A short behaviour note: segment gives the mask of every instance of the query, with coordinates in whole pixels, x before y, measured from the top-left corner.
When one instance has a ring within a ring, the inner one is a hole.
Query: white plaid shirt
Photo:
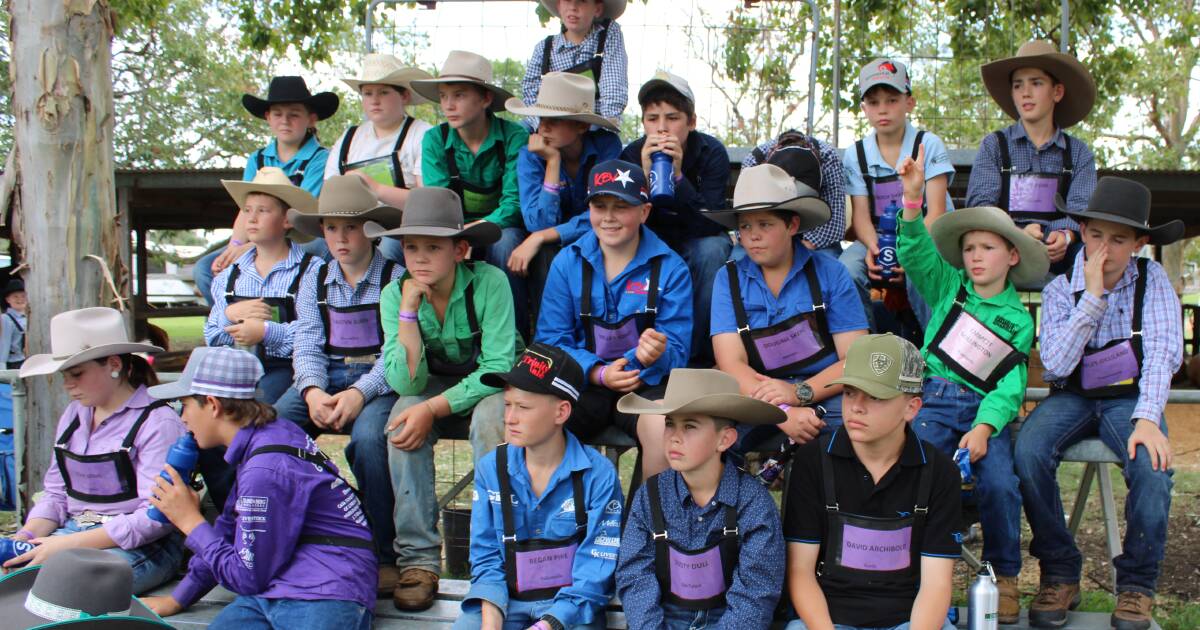
[[[819,192],[821,197],[830,206],[831,218],[827,223],[803,233],[802,237],[814,245],[816,249],[822,249],[840,243],[844,238],[847,229],[845,203],[846,199],[845,188],[846,176],[839,153],[833,145],[815,138],[808,136],[809,140],[816,145],[820,153],[821,188]],[[772,138],[756,148],[764,155],[769,155],[777,143],[777,138]],[[743,170],[758,164],[754,151],[750,151],[741,164]]]
[[[1040,338],[1041,359],[1045,368],[1044,379],[1049,382],[1064,382],[1076,369],[1086,348],[1100,348],[1112,340],[1127,338],[1131,333],[1135,284],[1138,275],[1136,258],[1131,259],[1123,276],[1112,290],[1105,292],[1104,298],[1097,298],[1084,290],[1084,252],[1080,251],[1074,261],[1074,276],[1060,275],[1043,290],[1043,309]],[[1143,313],[1143,354],[1138,400],[1132,417],[1160,423],[1167,400],[1171,379],[1181,364],[1183,339],[1181,306],[1165,270],[1156,262],[1150,260]],[[1083,291],[1077,305],[1075,295]]]
[[[617,119],[625,109],[628,99],[627,57],[622,32],[616,21],[611,21],[609,27],[599,81],[599,99],[594,106],[598,114],[607,118]],[[604,27],[597,23],[581,44],[576,45],[568,41],[561,32],[553,36],[553,40],[548,71],[564,71],[592,59],[596,52],[600,34]],[[536,102],[542,78],[541,74],[545,42],[543,37],[535,46],[522,81],[522,94],[524,103],[531,106]],[[536,118],[528,118],[531,128],[536,128]]]

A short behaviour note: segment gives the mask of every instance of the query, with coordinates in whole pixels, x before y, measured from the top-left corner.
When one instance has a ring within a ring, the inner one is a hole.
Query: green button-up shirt
[[[467,413],[483,398],[500,390],[481,384],[480,377],[486,372],[508,372],[523,347],[516,329],[512,294],[507,277],[501,270],[482,262],[474,262],[474,271],[462,262],[456,266],[454,286],[445,312],[444,322],[439,320],[432,304],[423,299],[418,310],[418,323],[423,343],[422,352],[414,375],[409,373],[407,351],[397,338],[403,282],[411,277],[407,272],[385,288],[381,296],[380,307],[385,338],[383,353],[387,383],[401,396],[419,395],[426,390],[429,373],[426,357],[431,354],[441,360],[457,364],[469,360],[473,354],[473,342],[466,310],[464,289],[470,282],[474,288],[474,301],[478,322],[481,328],[481,351],[477,369],[443,393],[455,415]]]
[[[921,218],[909,221],[898,218],[898,254],[900,263],[905,269],[908,281],[914,282],[918,291],[930,306],[932,314],[925,332],[923,352],[926,363],[925,376],[941,378],[971,388],[983,397],[972,425],[987,423],[998,432],[1014,419],[1024,398],[1027,381],[1027,362],[1020,363],[1006,373],[991,392],[986,392],[965,381],[928,350],[952,307],[959,288],[965,285],[967,298],[963,309],[1023,354],[1028,355],[1035,333],[1034,322],[1020,300],[1012,283],[1007,281],[1004,291],[986,300],[978,295],[965,270],[954,268],[940,256]]]
[[[483,219],[503,227],[523,227],[523,222],[520,209],[519,190],[516,168],[520,149],[528,145],[528,132],[519,124],[489,115],[489,131],[477,154],[471,151],[455,129],[451,128],[444,142],[439,124],[427,131],[422,141],[422,183],[426,186],[449,187],[450,177],[446,160],[446,148],[454,148],[454,157],[461,176],[468,183],[482,187],[489,187],[502,181],[498,206],[485,215],[469,215],[465,217],[468,222]],[[500,151],[505,155],[503,170],[500,165]]]

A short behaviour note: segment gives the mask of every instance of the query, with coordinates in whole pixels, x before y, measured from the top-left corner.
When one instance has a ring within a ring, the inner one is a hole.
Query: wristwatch
[[[806,405],[812,401],[814,397],[814,390],[806,381],[800,380],[795,385],[795,395],[800,406]]]
[[[547,625],[552,630],[565,630],[564,625],[556,618],[549,614],[542,615],[538,621]]]

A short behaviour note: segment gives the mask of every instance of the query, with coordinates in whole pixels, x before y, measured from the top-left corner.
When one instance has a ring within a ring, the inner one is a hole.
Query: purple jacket
[[[377,565],[373,550],[298,543],[300,535],[321,535],[372,539],[362,507],[346,483],[334,480],[328,472],[291,454],[266,453],[247,458],[257,448],[272,445],[296,446],[316,453],[316,444],[292,422],[280,420],[258,428],[247,427],[239,430],[224,459],[237,467],[237,479],[232,497],[214,525],[202,524],[187,537],[186,546],[194,552],[187,574],[173,592],[174,599],[187,608],[218,583],[234,593],[276,599],[352,601],[373,610],[377,583]]]

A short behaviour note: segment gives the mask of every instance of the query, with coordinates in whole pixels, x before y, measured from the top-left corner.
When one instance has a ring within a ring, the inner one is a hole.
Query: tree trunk
[[[106,0],[7,0],[10,15],[12,103],[15,160],[14,235],[21,244],[28,267],[25,276],[29,299],[29,346],[31,353],[50,353],[49,322],[55,313],[91,306],[119,306],[104,276],[100,262],[113,272],[117,291],[127,295],[127,268],[121,256],[122,226],[126,219],[116,214],[113,168],[113,106],[111,68],[112,13]],[[41,488],[43,477],[51,458],[56,423],[67,402],[59,376],[29,378],[23,484],[27,507],[32,494]]]

